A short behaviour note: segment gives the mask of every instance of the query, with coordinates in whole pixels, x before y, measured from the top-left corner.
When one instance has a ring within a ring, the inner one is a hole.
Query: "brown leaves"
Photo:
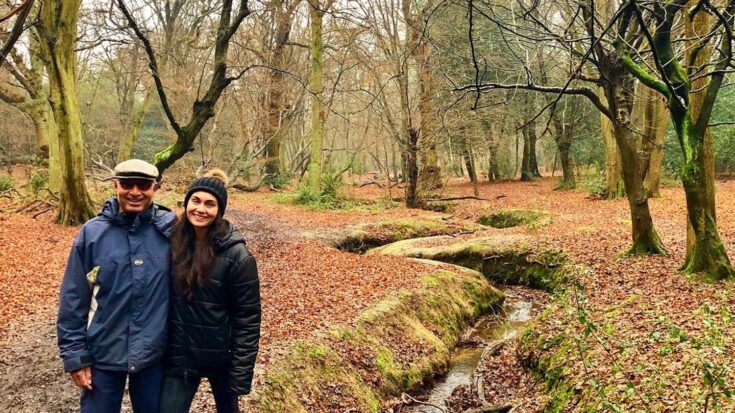
[[[0,341],[4,340],[9,325],[21,318],[39,314],[48,317],[55,315],[59,289],[68,252],[77,229],[60,227],[50,222],[51,218],[47,216],[36,219],[24,214],[3,215],[0,231],[0,270]]]

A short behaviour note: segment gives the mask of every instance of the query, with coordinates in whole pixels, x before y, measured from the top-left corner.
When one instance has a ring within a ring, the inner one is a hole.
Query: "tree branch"
[[[23,3],[1,18],[0,19],[0,23],[6,21],[14,15],[19,13],[8,38],[0,51],[0,63],[6,62],[7,56],[14,47],[15,44],[24,30],[24,24],[35,0],[25,0]]]
[[[598,95],[594,90],[584,87],[571,88],[569,87],[558,87],[537,85],[532,83],[524,84],[485,83],[478,85],[469,85],[463,86],[453,89],[455,91],[461,91],[477,89],[481,91],[487,91],[495,89],[511,90],[512,89],[521,89],[535,91],[545,93],[553,93],[561,95],[578,95],[587,97],[597,108],[604,115],[612,119],[613,115],[607,106],[603,104]]]

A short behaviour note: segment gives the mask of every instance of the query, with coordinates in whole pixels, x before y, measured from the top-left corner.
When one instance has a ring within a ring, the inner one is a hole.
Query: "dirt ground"
[[[443,213],[404,209],[398,205],[385,210],[386,191],[376,187],[346,188],[356,198],[377,203],[346,211],[314,211],[275,200],[279,196],[266,192],[233,195],[226,215],[242,229],[258,262],[262,288],[263,312],[262,337],[257,376],[260,380],[270,361],[293,341],[308,337],[334,323],[349,323],[361,310],[401,289],[411,288],[428,268],[403,258],[358,255],[339,251],[312,237],[315,231],[390,219],[416,219],[427,217],[474,221],[479,217],[508,207],[546,211],[551,219],[544,225],[485,230],[480,233],[457,235],[460,239],[496,233],[525,233],[565,251],[592,271],[585,283],[591,314],[604,314],[614,308],[619,310],[611,340],[622,346],[638,349],[620,361],[636,374],[667,374],[666,357],[658,356],[660,347],[652,337],[659,328],[660,317],[694,334],[700,326],[689,317],[705,302],[720,303],[719,292],[731,289],[731,284],[706,285],[692,282],[676,271],[684,259],[686,232],[684,195],[680,188],[664,188],[661,198],[650,201],[655,225],[670,254],[661,257],[627,258],[619,255],[629,243],[630,218],[626,200],[603,201],[590,198],[583,190],[554,192],[554,179],[544,179],[530,183],[510,182],[481,184],[481,201],[472,199],[442,202],[451,208]],[[11,248],[0,249],[0,409],[15,412],[65,412],[75,410],[79,394],[62,371],[55,343],[55,319],[58,290],[67,253],[76,230],[52,225],[50,213],[38,217],[0,212],[0,243]],[[718,182],[718,219],[723,240],[731,257],[735,249],[735,182]],[[691,373],[677,375],[672,371],[670,383],[683,394],[702,379]],[[467,183],[450,182],[442,191],[442,197],[470,196],[473,188]],[[199,397],[196,411],[212,412],[211,397]],[[599,362],[597,376],[613,375],[610,363]],[[627,307],[619,308],[635,292],[642,298]],[[645,361],[655,370],[636,371],[636,366]],[[732,339],[727,339],[722,347],[732,355]],[[673,397],[673,405],[683,401],[666,393],[660,398]],[[177,199],[176,194],[164,194],[163,199]]]

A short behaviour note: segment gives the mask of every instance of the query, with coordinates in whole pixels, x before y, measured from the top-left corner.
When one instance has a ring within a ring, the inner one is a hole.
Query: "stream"
[[[526,324],[540,309],[541,305],[521,299],[510,292],[501,308],[480,318],[465,337],[464,341],[485,343],[485,346],[463,348],[459,347],[453,352],[448,373],[432,387],[415,398],[430,404],[445,408],[445,402],[457,387],[470,384],[485,347],[494,343],[515,338],[524,328]],[[429,405],[414,404],[414,405],[402,407],[401,413],[438,413],[438,409]]]

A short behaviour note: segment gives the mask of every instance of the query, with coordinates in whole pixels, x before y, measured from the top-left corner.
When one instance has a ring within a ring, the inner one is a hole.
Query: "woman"
[[[213,170],[205,176],[194,181],[186,193],[183,204],[185,211],[174,228],[171,243],[173,284],[169,323],[169,345],[161,405],[162,413],[188,413],[202,377],[207,378],[211,385],[218,413],[239,412],[237,396],[250,393],[254,365],[258,350],[260,323],[260,300],[258,274],[255,260],[248,250],[243,236],[232,224],[223,218],[227,203],[226,175],[220,170]]]

